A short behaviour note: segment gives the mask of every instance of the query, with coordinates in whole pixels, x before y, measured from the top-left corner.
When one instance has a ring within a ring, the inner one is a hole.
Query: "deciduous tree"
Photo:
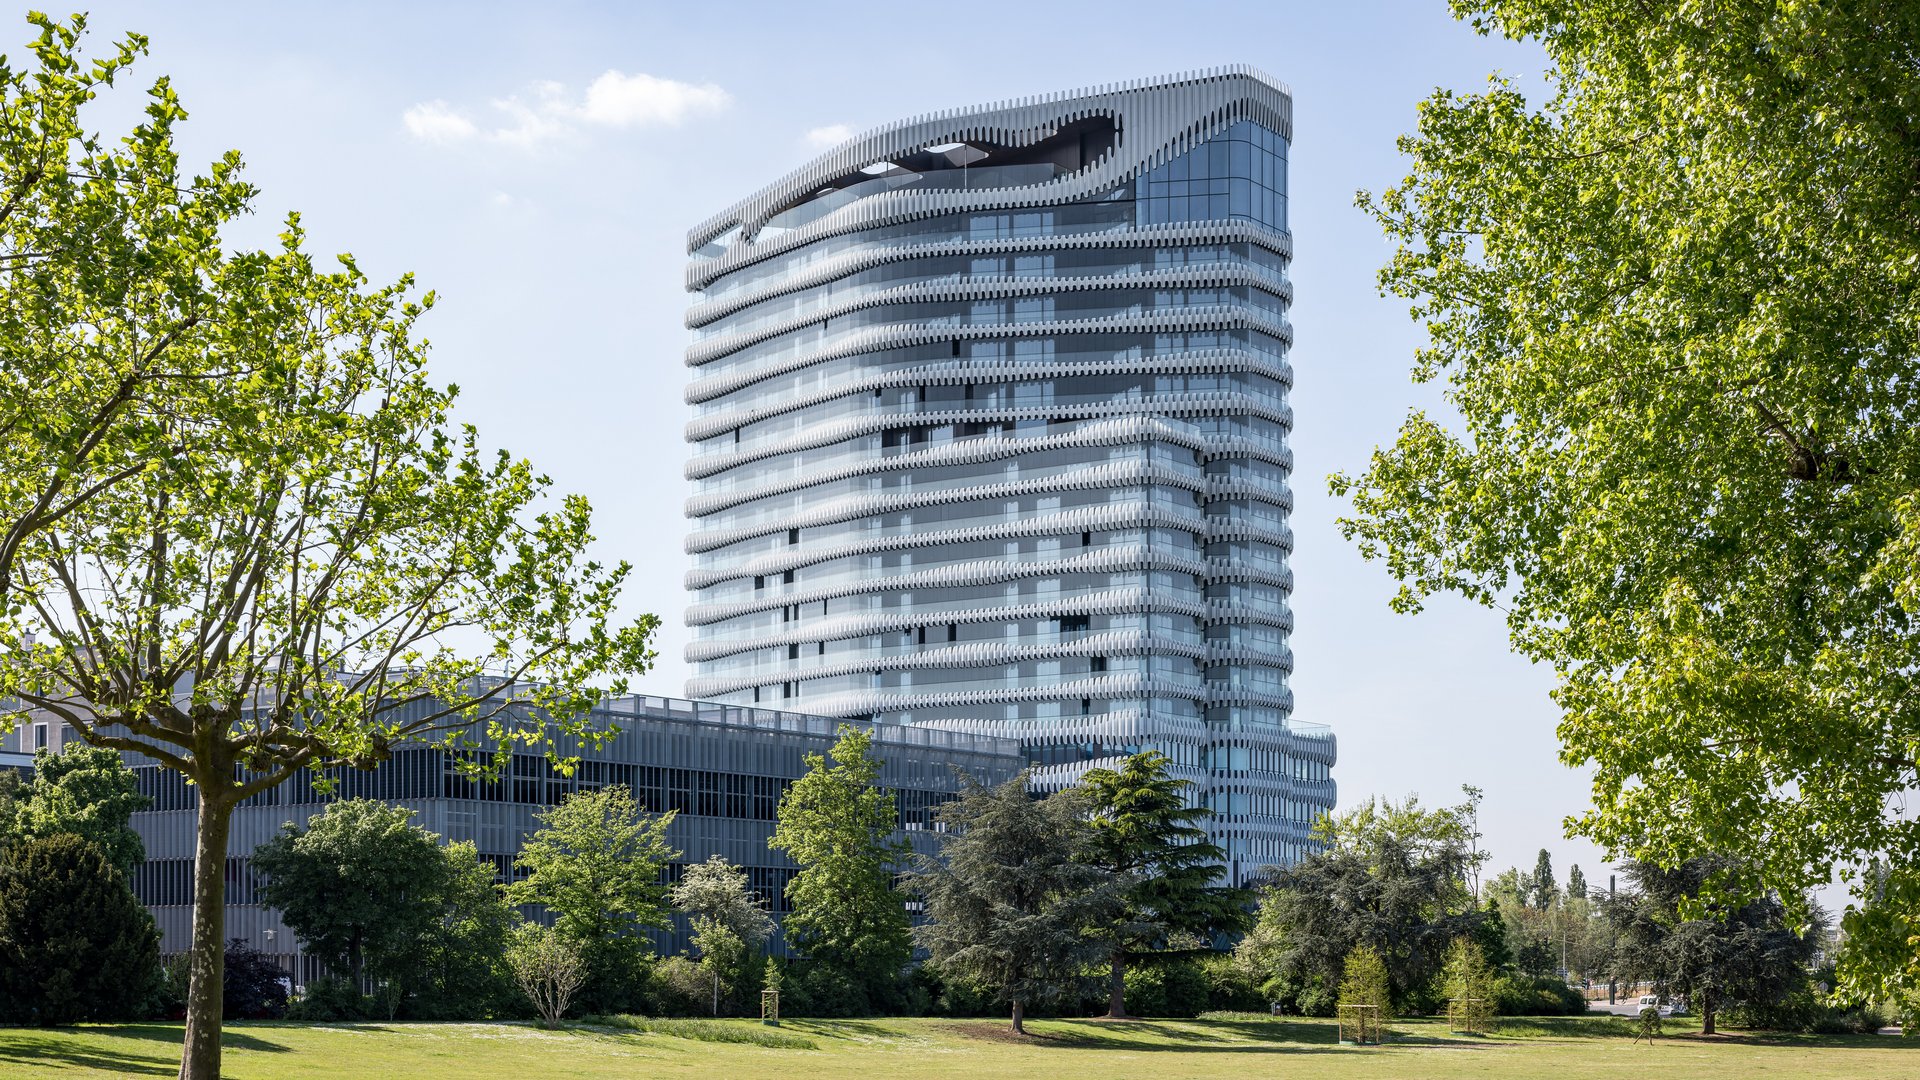
[[[876,785],[881,762],[872,754],[873,734],[844,724],[830,755],[807,754],[807,772],[782,795],[770,848],[786,853],[801,869],[786,887],[792,910],[783,923],[787,939],[807,956],[813,965],[849,983],[864,1009],[890,995],[912,953],[903,895],[894,887],[894,873],[906,860],[908,847],[895,836],[898,814],[893,796]]]
[[[1409,299],[1431,342],[1415,359],[1416,380],[1442,382],[1453,423],[1416,411],[1363,473],[1335,476],[1332,487],[1354,504],[1342,528],[1404,583],[1394,606],[1412,611],[1436,591],[1503,608],[1516,650],[1557,670],[1564,759],[1594,768],[1593,810],[1573,823],[1577,831],[1631,857],[1671,867],[1700,850],[1737,854],[1737,876],[1705,884],[1728,904],[1774,891],[1791,898],[1883,857],[1889,873],[1848,912],[1842,979],[1871,998],[1920,982],[1920,828],[1886,807],[1920,781],[1920,310],[1920,145],[1913,132],[1920,82],[1920,8],[1905,0],[1796,4],[1647,4],[1632,0],[1454,0],[1452,8],[1482,31],[1539,43],[1552,61],[1544,98],[1530,101],[1517,82],[1497,77],[1483,93],[1438,92],[1420,107],[1418,132],[1400,141],[1412,173],[1380,196],[1360,198],[1398,248],[1380,277],[1385,291]]]
[[[689,866],[670,896],[673,906],[690,916],[693,928],[693,942],[712,980],[712,1012],[719,1014],[723,983],[740,990],[755,981],[747,976],[756,974],[758,951],[772,933],[773,922],[759,896],[749,886],[746,871],[715,854],[702,863]]]
[[[676,812],[646,813],[624,784],[574,792],[556,806],[535,815],[542,826],[526,841],[515,861],[521,875],[507,890],[513,904],[541,904],[553,916],[555,932],[578,948],[586,963],[594,992],[588,1007],[614,1008],[623,1004],[652,945],[643,931],[667,928],[667,887],[659,883],[664,867],[681,854],[667,842],[666,834]]]
[[[77,53],[79,26],[42,20],[31,67],[0,67],[0,186],[7,188],[1,254],[0,335],[9,358],[0,379],[0,549],[0,694],[57,715],[90,744],[143,754],[191,780],[199,802],[191,979],[182,1078],[212,1080],[218,1073],[228,824],[235,805],[313,768],[375,766],[408,738],[505,745],[587,733],[586,713],[613,675],[645,669],[653,617],[611,625],[625,568],[588,560],[590,509],[577,497],[546,504],[549,482],[524,461],[486,450],[475,432],[451,422],[453,392],[429,381],[415,323],[433,302],[407,279],[376,287],[346,255],[329,271],[308,255],[296,216],[273,251],[229,251],[222,230],[254,197],[232,152],[198,177],[182,172],[172,140],[185,113],[167,81],[154,83],[145,119],[124,142],[96,139],[73,114],[145,47],[138,37],[91,68]]]
[[[18,789],[11,800],[0,805],[0,842],[10,837],[16,842],[60,834],[72,834],[91,841],[123,877],[129,878],[144,859],[144,844],[130,825],[131,817],[151,802],[137,791],[137,780],[115,751],[79,744],[65,747],[58,754],[44,748],[35,753],[33,779]]]

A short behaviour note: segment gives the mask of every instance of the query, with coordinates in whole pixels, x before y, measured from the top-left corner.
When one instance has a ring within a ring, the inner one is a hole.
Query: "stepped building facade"
[[[1291,342],[1287,162],[1293,115],[1288,90],[1252,70],[1232,68],[943,113],[890,124],[844,143],[695,228],[689,235],[690,554],[690,698],[1017,739],[1046,787],[1143,748],[1164,752],[1216,813],[1213,826],[1237,880],[1306,851],[1311,820],[1334,804],[1332,733],[1291,718]]]

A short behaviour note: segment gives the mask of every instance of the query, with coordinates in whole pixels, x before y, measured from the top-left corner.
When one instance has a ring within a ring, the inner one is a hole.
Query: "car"
[[[1675,1009],[1671,1003],[1665,1002],[1657,995],[1644,995],[1638,999],[1638,1007],[1643,1010],[1649,1007],[1655,1008],[1661,1017],[1671,1017]]]

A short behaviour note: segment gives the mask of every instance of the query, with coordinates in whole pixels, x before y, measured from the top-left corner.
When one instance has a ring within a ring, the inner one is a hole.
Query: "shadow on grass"
[[[1012,1033],[1006,1021],[949,1021],[939,1028],[964,1038],[1024,1044],[1042,1048],[1119,1050],[1131,1052],[1227,1053],[1256,1055],[1337,1053],[1338,1049],[1330,1035],[1320,1035],[1307,1025],[1266,1024],[1208,1021],[1204,1027],[1188,1026],[1187,1022],[1064,1020],[1038,1021],[1025,1037]],[[1223,1032],[1246,1036],[1241,1039],[1226,1038]],[[1293,1037],[1310,1032],[1317,1036],[1309,1039]]]
[[[184,1035],[180,1025],[156,1024],[129,1024],[82,1028],[0,1029],[0,1073],[12,1064],[59,1065],[127,1075],[171,1076],[178,1073],[179,1054]],[[230,1030],[223,1032],[222,1043],[225,1048],[274,1053],[287,1052],[289,1047]],[[164,1045],[150,1053],[117,1050],[96,1040],[125,1039]]]

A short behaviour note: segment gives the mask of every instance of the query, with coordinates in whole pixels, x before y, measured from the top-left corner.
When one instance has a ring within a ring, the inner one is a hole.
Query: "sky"
[[[411,272],[439,301],[424,323],[436,379],[461,386],[457,415],[594,505],[598,556],[632,562],[627,611],[660,613],[659,662],[634,688],[677,697],[687,676],[683,536],[685,231],[852,133],[922,112],[1231,63],[1248,63],[1289,84],[1296,100],[1289,197],[1295,244],[1295,717],[1336,729],[1342,806],[1378,794],[1450,805],[1467,783],[1486,790],[1480,817],[1493,870],[1532,863],[1542,846],[1604,884],[1602,852],[1563,835],[1562,819],[1587,807],[1587,776],[1558,763],[1551,674],[1512,654],[1500,614],[1443,597],[1413,618],[1388,611],[1393,581],[1340,538],[1327,474],[1361,469],[1411,406],[1436,407],[1433,388],[1412,386],[1407,371],[1424,332],[1374,282],[1389,251],[1376,226],[1352,206],[1357,189],[1377,191],[1405,175],[1394,139],[1414,126],[1416,104],[1439,88],[1475,90],[1497,69],[1537,95],[1545,58],[1532,46],[1484,38],[1448,17],[1444,0],[1336,3],[1106,3],[812,4],[146,3],[97,0],[89,5],[92,49],[133,30],[151,38],[151,54],[96,112],[97,131],[124,133],[151,78],[167,74],[191,115],[180,142],[190,164],[238,147],[262,196],[233,243],[270,245],[287,211],[300,210],[312,252],[350,252],[376,281]],[[31,35],[23,22],[0,42],[14,56]]]

